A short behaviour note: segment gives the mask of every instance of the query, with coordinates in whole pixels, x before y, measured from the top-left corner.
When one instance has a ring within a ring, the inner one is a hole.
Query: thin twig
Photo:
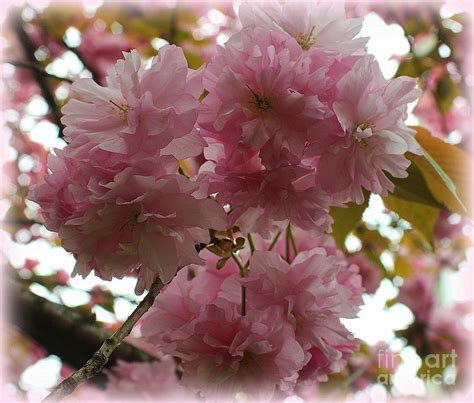
[[[57,76],[46,71],[37,64],[26,63],[19,61],[6,61],[7,64],[10,64],[16,67],[27,69],[34,70],[46,77],[49,78],[70,83],[71,85],[74,81],[70,78]]]
[[[29,64],[37,66],[41,68],[34,54],[36,50],[35,46],[24,28],[20,10],[11,14],[11,25],[17,36],[23,51],[25,57]],[[56,123],[59,128],[59,135],[62,139],[64,126],[61,122],[62,114],[51,89],[47,83],[43,74],[38,71],[38,69],[32,69],[32,72],[44,98],[50,109]]]
[[[125,337],[129,335],[136,322],[147,312],[152,305],[156,297],[164,284],[157,278],[152,285],[149,292],[132,313],[112,336],[106,339],[101,346],[87,362],[85,365],[69,377],[62,381],[43,401],[58,401],[71,394],[77,387],[81,383],[93,377],[101,371],[109,359],[114,350],[118,347]]]

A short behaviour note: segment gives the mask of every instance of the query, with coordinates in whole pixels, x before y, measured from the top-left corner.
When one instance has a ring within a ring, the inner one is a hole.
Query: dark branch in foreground
[[[111,332],[106,330],[93,320],[89,320],[72,308],[52,302],[33,293],[28,289],[29,283],[23,283],[18,280],[8,279],[5,289],[9,291],[10,314],[8,318],[11,323],[16,326],[25,334],[29,336],[50,353],[58,356],[65,362],[74,368],[81,368],[86,362],[100,347],[103,342],[111,336]],[[106,366],[111,368],[118,359],[131,362],[139,362],[154,361],[153,357],[126,342],[122,342],[115,350]],[[98,383],[104,383],[106,377],[102,375],[94,379]]]
[[[86,363],[86,364],[72,375],[61,382],[43,401],[58,401],[71,394],[77,387],[81,383],[92,378],[96,375],[100,373],[108,361],[112,354],[120,345],[125,337],[129,335],[136,322],[145,314],[152,305],[156,296],[163,286],[162,282],[157,278],[152,285],[149,292],[132,313],[112,336],[106,338],[100,347]]]
[[[67,49],[76,55],[76,56],[81,62],[86,70],[88,70],[91,74],[93,80],[98,83],[100,82],[100,78],[101,76],[99,72],[91,65],[87,62],[86,62],[79,49],[70,46],[63,40],[61,40],[61,44]]]
[[[39,73],[48,78],[54,79],[59,81],[63,81],[72,84],[73,80],[69,78],[57,76],[49,73],[43,69],[37,64],[23,63],[25,62],[17,61],[6,61],[6,63],[10,64],[16,67],[32,70],[39,72]]]
[[[42,69],[34,55],[36,48],[31,39],[24,28],[23,22],[20,11],[13,12],[10,18],[10,24],[17,36],[25,57],[29,64],[39,67],[31,70],[44,98],[48,105],[51,111],[51,113],[55,121],[59,128],[59,135],[62,139],[64,126],[61,122],[62,115],[52,91],[47,82],[45,77],[38,69]]]

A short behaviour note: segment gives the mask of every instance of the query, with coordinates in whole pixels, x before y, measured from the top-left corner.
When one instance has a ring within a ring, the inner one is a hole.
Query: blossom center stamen
[[[359,125],[358,125],[352,136],[352,141],[355,143],[361,143],[365,146],[367,146],[367,144],[366,139],[372,136],[373,135],[372,130],[375,126],[371,123],[369,122],[365,122]]]
[[[300,35],[295,38],[296,40],[303,50],[308,50],[313,46],[315,42],[315,38],[313,37],[313,33],[315,29],[315,26],[313,25],[310,32],[307,34],[302,34]]]
[[[126,120],[131,109],[131,107],[126,104],[122,104],[120,105],[111,100],[108,101],[114,106],[114,107],[118,109],[119,115],[125,120]]]
[[[254,103],[256,105],[258,109],[264,111],[270,108],[271,106],[269,101],[263,96],[259,94],[254,91],[248,86],[247,87],[255,98],[255,102],[251,102]]]

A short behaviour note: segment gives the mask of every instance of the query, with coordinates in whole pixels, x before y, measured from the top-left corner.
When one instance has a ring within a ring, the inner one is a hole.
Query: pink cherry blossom
[[[348,268],[346,262],[335,256],[329,256],[323,249],[317,248],[299,254],[290,265],[274,252],[256,251],[251,258],[248,275],[242,279],[234,275],[225,280],[222,287],[221,297],[230,299],[237,303],[239,302],[239,294],[235,292],[237,282],[245,286],[247,295],[247,310],[264,309],[270,306],[280,306],[295,330],[296,339],[305,351],[305,363],[310,365],[302,369],[303,379],[324,380],[328,373],[340,370],[349,355],[358,345],[351,334],[340,322],[341,317],[354,317],[362,303],[362,289],[356,265]]]
[[[287,387],[286,383],[291,383],[304,361],[304,352],[295,339],[291,325],[283,320],[283,311],[275,306],[262,310],[250,311],[247,316],[242,316],[236,306],[223,299],[216,299],[214,303],[205,307],[191,337],[179,343],[178,348],[189,354],[189,358],[183,361],[183,383],[191,388],[199,389],[204,396],[223,399],[235,396],[239,391],[256,398],[270,398],[277,386]]]
[[[281,1],[274,0],[270,1],[246,1],[239,7],[239,16],[244,27],[265,27],[288,35],[296,40],[303,50],[322,48],[330,51],[348,54],[363,50],[367,41],[366,38],[353,39],[359,32],[362,26],[362,18],[347,19],[345,13],[343,2],[313,1],[305,1],[291,0]]]
[[[460,318],[465,317],[471,311],[471,307],[469,303],[462,303],[458,302],[449,307],[444,307],[438,306],[433,310],[433,314],[426,330],[426,334],[431,351],[435,353],[448,353],[455,352],[457,362],[452,362],[461,371],[466,371],[471,364],[470,355],[470,333],[467,327]]]
[[[65,249],[73,253],[76,258],[76,264],[73,274],[85,276],[92,270],[103,279],[120,278],[133,272],[138,275],[137,292],[149,287],[157,274],[165,284],[172,278],[178,267],[201,262],[194,245],[209,242],[209,228],[224,230],[227,226],[227,218],[223,209],[214,201],[207,198],[209,194],[205,184],[191,181],[178,174],[178,158],[183,159],[198,155],[205,144],[194,128],[197,116],[198,98],[202,92],[201,73],[189,71],[182,50],[173,46],[165,46],[147,69],[143,68],[137,51],[124,54],[125,60],[118,61],[107,77],[108,86],[102,87],[87,79],[80,80],[72,86],[78,99],[73,99],[63,108],[66,137],[71,141],[64,150],[56,150],[57,156],[50,157],[49,166],[51,172],[42,183],[32,188],[30,195],[42,208],[46,226],[51,230],[58,232]]]
[[[304,229],[314,229],[320,232],[330,231],[332,220],[329,214],[330,198],[318,188],[314,170],[300,166],[291,166],[281,167],[271,170],[264,169],[247,172],[228,172],[221,175],[219,173],[221,167],[208,164],[201,168],[201,180],[208,182],[210,187],[210,192],[218,192],[217,199],[224,205],[229,203],[232,208],[229,216],[230,224],[238,225],[242,234],[257,233],[268,239],[274,230],[281,230],[287,227],[289,223]],[[215,171],[205,172],[207,168]]]
[[[295,163],[299,162],[311,133],[310,128],[330,111],[318,100],[317,90],[324,87],[324,67],[310,71],[308,63],[304,63],[300,58],[301,50],[295,40],[281,33],[260,28],[248,28],[231,37],[224,48],[219,48],[216,56],[206,69],[204,80],[204,86],[209,92],[203,103],[199,118],[199,122],[204,138],[212,138],[223,144],[232,144],[235,149],[239,144],[259,152],[263,163],[268,169],[288,162]]]
[[[45,176],[44,181],[32,187],[29,194],[29,198],[39,204],[42,209],[42,215],[45,222],[45,226],[51,231],[58,232],[62,224],[72,217],[86,213],[87,202],[81,202],[73,196],[72,188],[87,188],[87,183],[91,177],[98,181],[105,179],[107,181],[113,179],[113,173],[105,169],[97,169],[70,155],[70,148],[64,150],[55,150],[56,155],[51,154],[48,159],[48,167],[50,171],[49,175]]]
[[[47,356],[47,352],[39,345],[18,331],[16,327],[10,326],[5,326],[4,332],[5,342],[8,343],[8,349],[5,349],[1,366],[2,374],[5,374],[2,382],[9,383],[13,383],[17,382],[23,372],[29,367],[46,356]]]
[[[227,263],[225,270],[217,271],[209,258],[211,254],[202,251],[201,256],[206,257],[205,261],[209,271],[202,267],[191,265],[180,270],[173,281],[164,287],[153,306],[144,318],[141,330],[143,336],[149,341],[157,345],[166,353],[180,356],[175,349],[180,340],[188,337],[193,333],[195,325],[199,319],[202,309],[216,299],[219,292],[223,278],[237,271]]]
[[[82,32],[80,45],[78,49],[87,65],[95,69],[95,72],[104,73],[114,66],[117,60],[121,58],[124,51],[129,52],[133,47],[130,40],[125,35],[119,34],[113,34],[105,30],[101,30],[94,25]]]
[[[420,149],[414,138],[414,131],[405,126],[404,121],[407,116],[407,104],[415,100],[420,92],[415,88],[415,80],[404,77],[388,80],[384,79],[378,65],[371,56],[366,56],[357,61],[351,70],[343,76],[337,84],[337,93],[332,106],[335,115],[335,119],[325,121],[323,134],[318,144],[316,154],[321,156],[317,159],[318,173],[322,188],[334,194],[339,201],[351,200],[361,204],[364,199],[363,188],[373,193],[384,195],[395,188],[393,184],[384,173],[400,178],[408,176],[406,170],[411,162],[404,156],[407,151],[420,154]]]
[[[58,231],[65,249],[72,252],[77,259],[74,274],[85,276],[92,270],[103,279],[121,278],[133,271],[139,270],[137,293],[148,287],[158,274],[163,282],[169,282],[178,268],[188,264],[202,262],[193,245],[209,241],[209,228],[226,229],[227,219],[224,211],[216,202],[206,198],[208,194],[204,185],[191,181],[177,173],[178,163],[173,157],[167,156],[141,161],[134,166],[127,166],[127,162],[112,169],[90,164],[86,154],[83,159],[69,155],[77,151],[71,146],[51,159],[51,175],[45,178],[45,183],[32,188],[30,197],[42,206],[46,225],[50,230]]]
[[[62,110],[64,114],[62,121],[66,126],[64,132],[66,139],[72,140],[82,135],[87,137],[98,149],[115,154],[118,159],[145,153],[149,156],[159,155],[161,150],[174,139],[182,138],[191,132],[196,121],[199,103],[198,98],[202,94],[201,72],[189,70],[182,50],[174,46],[164,46],[153,60],[149,68],[143,67],[138,51],[134,50],[124,54],[125,59],[117,61],[115,68],[110,70],[107,79],[107,86],[103,87],[88,78],[80,79],[72,85],[73,97]]]
[[[426,324],[430,319],[434,305],[434,278],[427,274],[418,273],[405,281],[399,292],[398,301],[403,304],[409,307],[415,316],[416,320]]]
[[[400,356],[390,350],[389,345],[385,342],[379,342],[372,346],[368,345],[364,345],[359,352],[353,355],[349,361],[352,374],[353,373],[362,373],[355,381],[358,389],[362,390],[377,381],[377,378],[381,373],[387,376],[395,373],[401,362]]]
[[[119,361],[112,369],[107,371],[108,382],[104,393],[107,395],[108,401],[126,400],[129,401],[157,401],[168,402],[173,401],[180,402],[184,400],[189,401],[195,401],[195,398],[181,386],[175,372],[176,368],[176,364],[172,357],[168,356],[164,356],[160,361],[146,362],[131,362]]]
[[[359,274],[362,279],[362,284],[364,288],[367,293],[374,293],[377,289],[379,285],[382,278],[382,273],[381,269],[377,267],[374,263],[370,262],[363,252],[358,252],[353,254],[348,257],[348,263],[356,265],[359,269]]]
[[[275,306],[265,310],[254,310],[246,316],[241,316],[240,303],[235,304],[225,298],[218,297],[222,282],[236,271],[227,265],[222,271],[215,270],[215,266],[207,268],[190,266],[194,273],[191,277],[186,269],[182,269],[171,283],[165,288],[144,320],[142,331],[143,336],[157,345],[160,349],[181,359],[183,370],[183,384],[209,398],[227,399],[242,391],[255,397],[270,397],[278,384],[283,384],[297,373],[303,362],[304,354],[299,344],[295,341],[292,326],[285,321],[282,309]]]

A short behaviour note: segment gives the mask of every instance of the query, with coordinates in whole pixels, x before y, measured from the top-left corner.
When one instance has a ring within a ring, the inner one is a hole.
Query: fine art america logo
[[[422,367],[424,370],[417,375],[425,381],[435,384],[454,385],[455,381],[455,371],[443,371],[449,368],[455,368],[458,355],[454,349],[449,353],[429,354],[422,359]],[[377,377],[377,383],[384,385],[391,385],[392,381],[393,371],[389,369],[394,369],[401,360],[399,355],[386,349],[380,349],[377,353],[377,359],[378,367],[381,371]]]

